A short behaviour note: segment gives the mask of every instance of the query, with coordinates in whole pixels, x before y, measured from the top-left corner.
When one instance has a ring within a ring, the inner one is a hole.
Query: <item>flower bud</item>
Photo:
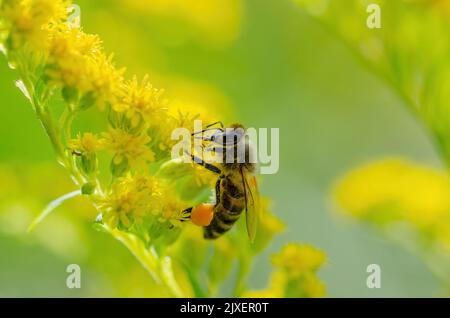
[[[122,120],[123,115],[119,113],[112,109],[111,105],[109,108],[108,106],[109,111],[108,112],[108,121],[110,125],[114,128],[117,128],[121,126],[120,123]]]
[[[64,86],[62,90],[61,91],[62,96],[64,100],[67,104],[72,105],[76,103],[78,99],[78,90],[75,88],[67,86]]]
[[[81,191],[83,195],[90,195],[94,193],[95,189],[95,185],[92,183],[89,182],[82,185]]]
[[[96,99],[93,93],[94,92],[89,92],[85,94],[84,94],[81,99],[79,105],[79,109],[82,110],[86,110],[95,105]]]
[[[144,121],[141,114],[136,114],[131,118],[126,118],[126,120],[124,120],[124,129],[130,133],[133,134],[137,134],[142,131],[142,130],[144,126]]]
[[[81,170],[82,170],[84,174],[89,176],[93,174],[97,169],[97,158],[95,153],[83,153],[81,156],[81,160],[80,160],[78,165]]]
[[[111,162],[111,167],[110,165],[111,172],[114,177],[119,177],[129,170],[130,167],[129,162],[127,158],[120,155],[115,155]]]

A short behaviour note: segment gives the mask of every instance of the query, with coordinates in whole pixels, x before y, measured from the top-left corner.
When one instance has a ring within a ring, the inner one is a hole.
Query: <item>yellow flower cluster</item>
[[[131,134],[121,129],[110,129],[105,135],[106,143],[114,155],[112,163],[114,167],[124,166],[121,170],[128,170],[130,164],[132,165],[137,162],[146,163],[150,162],[154,160],[154,154],[148,145],[152,139],[146,134],[136,135]]]
[[[27,43],[37,48],[44,48],[50,30],[57,25],[67,17],[67,13],[68,1],[29,0],[4,0],[1,4],[1,13],[7,23],[9,30],[9,45],[13,48],[17,48]]]
[[[388,159],[373,163],[354,170],[339,182],[334,192],[335,199],[344,211],[361,218],[369,218],[383,221],[385,216],[387,221],[394,219],[402,219],[407,220],[418,226],[429,226],[443,221],[450,216],[450,185],[448,175],[443,171],[423,166],[419,166],[401,159]]]
[[[317,273],[319,269],[326,261],[325,253],[307,244],[290,243],[283,247],[280,252],[272,256],[272,262],[276,269],[271,276],[268,288],[260,291],[247,292],[245,296],[258,298],[263,297],[271,297],[275,298],[286,297],[307,297],[311,298],[324,297],[326,292],[324,283],[318,278]]]
[[[100,210],[104,211],[104,221],[113,228],[117,227],[120,222],[123,227],[128,228],[132,225],[134,221],[142,224],[143,218],[150,216],[161,217],[165,204],[164,197],[173,196],[165,186],[156,178],[152,176],[136,174],[129,174],[114,184],[100,206]],[[164,215],[169,218],[177,216],[182,210],[182,205],[178,205],[175,210],[169,211],[173,213]]]
[[[64,24],[52,33],[49,39],[48,64],[46,70],[49,82],[59,88],[63,88],[68,93],[67,98],[71,102],[77,102],[78,94],[84,96],[89,93],[100,105],[103,102],[115,103],[115,96],[122,79],[123,70],[116,70],[112,62],[112,58],[105,56],[101,49],[101,43],[97,36],[86,34],[76,28],[70,29]]]
[[[179,208],[177,195],[173,192],[163,191],[161,184],[173,182],[178,180],[157,180],[154,175],[161,163],[170,160],[169,151],[173,142],[170,138],[171,130],[188,118],[194,118],[187,113],[169,111],[170,106],[164,96],[164,90],[153,87],[147,75],[140,82],[135,75],[131,80],[125,80],[124,69],[115,68],[112,55],[107,55],[98,36],[86,33],[67,21],[67,12],[71,1],[61,0],[5,0],[0,6],[0,19],[6,27],[7,38],[4,42],[8,57],[17,61],[18,66],[26,65],[30,67],[18,67],[23,82],[55,148],[60,161],[69,171],[85,193],[107,211],[105,215],[111,227],[121,223],[122,227],[130,227],[145,214],[153,215],[157,210],[162,218],[172,220],[176,214],[172,209]],[[104,114],[109,124],[101,133],[78,132],[76,137],[72,138],[72,123],[83,111],[96,105]],[[48,100],[59,90],[67,106],[58,121],[63,127],[55,128]],[[190,169],[204,182],[202,186],[210,184],[211,176],[198,169]],[[110,153],[109,165],[105,164],[105,155],[99,155],[104,149]],[[43,58],[38,60],[29,57],[38,50]],[[109,167],[111,180],[105,180],[105,166]],[[184,208],[190,206],[186,201]]]
[[[403,159],[395,158],[372,163],[354,170],[344,177],[336,186],[334,190],[334,198],[343,212],[358,218],[380,225],[389,224],[395,222],[407,222],[428,236],[431,232],[439,240],[446,245],[450,252],[450,179],[446,172],[436,169],[411,163]]]
[[[149,77],[145,76],[141,83],[138,82],[137,77],[133,77],[133,79],[125,83],[122,91],[120,104],[115,107],[115,110],[120,112],[124,111],[131,123],[131,127],[137,127],[141,122],[143,120],[147,122],[156,120],[159,115],[165,111],[167,106],[168,101],[163,98],[164,90],[155,88],[152,85],[149,81]]]
[[[297,277],[301,275],[305,272],[309,271],[316,272],[320,266],[324,264],[326,259],[325,254],[321,251],[317,249],[312,246],[305,244],[301,245],[292,243],[284,246],[281,252],[272,256],[272,263],[279,268],[284,270],[288,275],[293,277]]]
[[[76,138],[68,141],[68,147],[71,151],[72,155],[80,158],[77,162],[77,166],[86,177],[87,177],[88,181],[93,181],[91,177],[95,178],[98,173],[98,167],[97,152],[101,150],[105,147],[105,140],[99,139],[92,133],[84,133],[82,136],[79,132]],[[88,186],[89,192],[93,191],[91,183]]]
[[[99,139],[95,134],[91,133],[85,133],[82,135],[79,133],[76,138],[71,140],[69,143],[69,147],[75,151],[78,151],[80,155],[85,154],[92,154],[97,152],[103,148],[106,140]]]

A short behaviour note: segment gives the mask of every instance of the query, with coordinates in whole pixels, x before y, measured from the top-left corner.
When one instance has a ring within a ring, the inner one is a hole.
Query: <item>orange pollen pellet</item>
[[[198,226],[208,226],[211,222],[213,218],[214,212],[214,205],[210,204],[200,204],[192,209],[191,214],[191,219],[194,224]]]

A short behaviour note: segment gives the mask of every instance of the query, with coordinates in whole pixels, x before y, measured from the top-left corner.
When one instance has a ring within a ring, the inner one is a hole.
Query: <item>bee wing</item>
[[[259,218],[260,204],[260,198],[257,183],[256,177],[253,175],[245,172],[243,168],[241,168],[241,173],[244,190],[245,201],[246,219],[246,223],[248,235],[251,242],[253,242],[255,237]]]

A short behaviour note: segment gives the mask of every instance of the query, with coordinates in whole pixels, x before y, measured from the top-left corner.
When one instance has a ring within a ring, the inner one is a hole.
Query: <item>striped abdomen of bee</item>
[[[204,239],[215,239],[230,230],[239,218],[245,206],[245,190],[242,183],[234,181],[231,176],[222,175],[218,180],[216,187],[216,203],[214,207],[214,215],[210,224],[204,227]]]

